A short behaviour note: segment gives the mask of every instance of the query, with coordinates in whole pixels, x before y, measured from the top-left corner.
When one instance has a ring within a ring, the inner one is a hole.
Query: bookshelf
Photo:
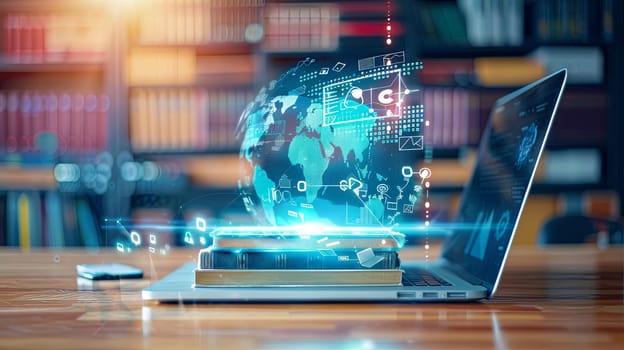
[[[83,236],[82,229],[96,235],[99,244],[113,244],[101,229],[103,217],[188,220],[195,212],[219,220],[245,222],[244,209],[235,202],[238,171],[238,144],[233,132],[241,112],[261,87],[305,56],[324,58],[358,58],[398,49],[425,62],[421,75],[426,118],[445,126],[424,137],[435,146],[433,163],[429,165],[441,178],[437,188],[440,206],[455,200],[468,173],[490,106],[495,99],[557,66],[571,65],[571,79],[564,95],[534,192],[544,197],[540,205],[553,209],[562,193],[581,197],[585,193],[619,193],[618,216],[624,206],[624,149],[622,115],[623,76],[622,27],[622,3],[614,0],[511,0],[500,6],[492,0],[391,0],[392,45],[385,45],[387,1],[370,1],[164,0],[101,1],[97,0],[29,0],[0,2],[1,37],[0,42],[0,166],[0,209],[5,213],[22,199],[63,214],[61,222],[49,222],[45,209],[41,218],[42,244],[94,244],[93,236]],[[6,245],[9,228],[14,229],[16,223],[2,223],[0,235]],[[48,235],[56,227],[65,232],[63,239]],[[502,78],[501,72],[513,72],[524,66],[521,73]]]
[[[110,32],[113,24],[110,5],[101,1],[44,1],[3,1],[0,7],[1,32],[0,47],[0,195],[3,221],[0,225],[0,235],[3,243],[25,249],[41,246],[57,247],[81,245],[96,247],[101,244],[99,225],[99,204],[107,192],[111,168],[109,145],[112,98],[109,75]],[[94,11],[103,15],[95,17],[88,16]]]

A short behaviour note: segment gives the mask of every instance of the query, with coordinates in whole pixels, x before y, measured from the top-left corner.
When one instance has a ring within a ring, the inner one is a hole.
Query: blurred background
[[[433,146],[432,173],[432,209],[440,220],[451,218],[462,188],[472,168],[476,149],[491,106],[496,98],[561,67],[569,67],[569,80],[516,239],[517,244],[536,244],[538,232],[548,219],[565,213],[615,220],[622,218],[624,183],[624,143],[623,2],[616,0],[498,0],[419,1],[403,0],[320,2],[252,0],[3,0],[0,5],[0,245],[28,247],[112,246],[125,225],[165,228],[168,246],[189,244],[172,223],[183,225],[201,215],[210,224],[253,224],[237,196],[239,142],[233,134],[240,115],[260,88],[305,57],[356,59],[404,49],[410,61],[422,60],[425,66],[418,76],[422,89],[426,119],[437,125],[424,139]]]

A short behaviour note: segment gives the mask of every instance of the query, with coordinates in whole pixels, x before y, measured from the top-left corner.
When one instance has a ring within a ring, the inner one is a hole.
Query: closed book
[[[58,136],[59,126],[59,111],[58,109],[59,105],[58,96],[54,93],[50,93],[45,96],[45,103],[44,107],[45,111],[46,127],[46,131],[53,133]]]
[[[87,201],[84,199],[78,199],[76,203],[76,212],[78,223],[79,230],[82,240],[84,247],[97,248],[99,245],[98,233],[96,220]]]
[[[96,146],[97,150],[106,150],[108,143],[108,114],[110,107],[110,99],[107,95],[103,94],[98,96],[97,111],[97,126],[96,124],[97,135]]]
[[[234,286],[352,286],[373,285],[377,286],[388,285],[401,285],[402,271],[398,269],[394,270],[238,270],[216,269],[195,269],[195,287]]]
[[[34,141],[33,135],[34,125],[32,115],[32,98],[29,92],[24,92],[21,94],[20,101],[19,113],[20,117],[20,134],[18,143],[20,151],[24,152],[28,152],[33,151]]]
[[[60,194],[56,191],[48,191],[45,196],[46,219],[47,229],[47,239],[45,243],[48,247],[62,247],[65,245],[63,224],[63,212]]]
[[[12,91],[7,94],[7,127],[6,146],[8,152],[15,152],[18,150],[19,142],[18,144],[20,129],[20,120],[18,111],[19,109],[19,97],[17,92]]]
[[[7,99],[4,93],[0,92],[0,153],[5,152],[7,144],[6,145],[7,140],[8,126],[7,121],[8,123],[7,108]]]
[[[397,252],[391,251],[369,251],[371,259],[365,254],[365,258],[360,258],[361,254],[356,249],[330,249],[308,250],[282,250],[230,249],[209,247],[200,251],[199,256],[199,269],[247,269],[251,270],[266,269],[290,269],[294,270],[325,269],[396,269],[400,267],[400,263]]]
[[[88,152],[92,152],[96,150],[97,136],[98,131],[97,118],[97,99],[96,95],[92,94],[88,94],[85,98],[85,118],[83,134],[85,136],[83,140],[83,144],[81,149]]]
[[[316,235],[310,233],[285,230],[281,232],[269,232],[230,228],[215,229],[211,234],[214,239],[214,246],[220,248],[251,249],[293,249],[297,250],[308,249],[361,249],[368,248],[386,250],[399,250],[405,244],[405,234],[383,229],[358,232],[355,228],[350,233],[332,232],[326,232]]]
[[[503,58],[497,57],[488,57],[486,58],[479,58],[475,59],[474,64],[476,76],[479,82],[486,86],[517,86],[526,84],[545,76],[545,70],[542,64],[536,59],[520,57],[507,57]]]
[[[61,153],[67,152],[70,148],[71,133],[72,127],[72,122],[71,118],[72,114],[72,99],[70,95],[66,93],[64,93],[59,96],[58,105],[58,125],[57,136],[59,143],[59,149]]]
[[[71,121],[69,149],[72,151],[80,151],[83,144],[83,140],[84,136],[83,134],[84,114],[85,100],[83,95],[79,93],[75,93],[72,97]]]

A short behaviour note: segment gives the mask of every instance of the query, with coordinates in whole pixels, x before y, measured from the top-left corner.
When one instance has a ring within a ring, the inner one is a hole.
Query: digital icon
[[[405,87],[401,75],[401,69],[394,69],[381,76],[377,74],[369,74],[350,79],[329,84],[323,87],[323,126],[357,122],[364,120],[386,118],[390,116],[400,117],[402,112],[400,105]]]
[[[301,180],[297,182],[296,187],[299,192],[305,192],[307,189],[307,182],[302,180]]]
[[[401,170],[402,175],[407,178],[412,177],[414,173],[412,168],[409,166],[403,166]]]
[[[282,175],[279,180],[278,185],[281,188],[291,188],[291,182],[289,178],[285,175]]]
[[[425,167],[424,167],[419,170],[419,176],[420,176],[422,180],[424,180],[430,177],[432,173],[430,169]]]
[[[383,196],[384,194],[388,192],[389,188],[387,184],[382,183],[377,186],[377,188],[376,188],[378,193]]]
[[[199,240],[200,244],[202,245],[206,245],[206,238],[204,237],[200,237]]]
[[[333,71],[338,72],[342,71],[346,64],[341,62],[337,62],[332,69]]]
[[[527,163],[529,156],[531,150],[537,139],[537,127],[535,123],[528,127],[525,127],[522,129],[523,133],[522,139],[519,147],[518,154],[516,162],[516,166],[519,167],[523,166]]]
[[[319,74],[322,75],[327,75],[329,72],[329,68],[327,67],[323,67],[322,69],[321,67]]]
[[[207,225],[206,220],[200,217],[197,217],[195,221],[195,225],[198,231],[205,232],[207,229]]]
[[[130,236],[131,241],[135,246],[139,246],[141,243],[141,237],[138,232],[134,231],[131,231]]]
[[[510,211],[508,210],[503,213],[503,214],[499,220],[496,227],[495,235],[497,240],[501,239],[505,233],[510,221]]]
[[[422,150],[423,148],[423,136],[399,136],[398,144],[399,146],[399,151]]]
[[[404,204],[403,207],[403,213],[410,214],[412,214],[414,211],[414,206],[411,204]]]
[[[355,194],[359,196],[359,192],[362,187],[363,187],[363,183],[359,180],[355,178],[351,177],[347,180],[341,180],[339,183],[339,188],[343,191],[345,191],[349,189],[353,191]]]
[[[405,63],[405,55],[404,51],[400,51],[396,52],[359,59],[358,62],[358,70],[362,71],[363,70],[371,69],[394,64]]]
[[[117,242],[116,246],[116,250],[123,253],[124,251],[124,245],[122,243],[118,242]]]
[[[387,209],[390,210],[396,211],[398,207],[398,203],[396,202],[389,202],[391,201],[387,202]]]
[[[184,238],[184,242],[190,245],[194,245],[194,240],[192,236],[191,232],[186,232]]]
[[[153,234],[149,234],[149,243],[153,245],[157,244],[157,239],[155,235]]]
[[[358,260],[361,266],[368,268],[370,268],[374,266],[378,263],[385,259],[384,258],[383,256],[376,256],[373,251],[372,248],[367,248],[357,253]]]

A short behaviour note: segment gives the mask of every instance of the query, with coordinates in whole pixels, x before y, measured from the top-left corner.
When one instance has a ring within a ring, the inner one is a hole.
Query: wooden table
[[[477,349],[504,348],[541,349],[545,348],[624,349],[624,248],[601,250],[590,247],[540,249],[514,246],[498,292],[493,300],[469,304],[235,304],[167,305],[141,301],[140,289],[176,268],[181,263],[195,258],[197,251],[184,249],[174,250],[166,256],[139,251],[125,256],[108,250],[96,252],[77,250],[21,252],[17,250],[0,249],[0,349],[134,349],[143,348],[182,349],[194,348],[217,349],[249,348],[258,349],[308,349],[439,348],[446,349],[469,348]],[[114,262],[131,263],[143,268],[147,275],[144,280],[78,285],[75,270],[76,263]],[[423,253],[413,249],[405,254],[419,257]]]

